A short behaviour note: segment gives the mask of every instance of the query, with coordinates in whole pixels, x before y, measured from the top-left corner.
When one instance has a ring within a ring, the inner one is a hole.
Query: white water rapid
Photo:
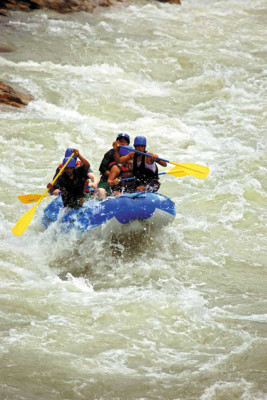
[[[267,400],[267,293],[266,226],[267,8],[265,0],[183,0],[181,6],[141,0],[111,8],[98,8],[94,14],[78,13],[62,15],[47,11],[14,12],[0,21],[0,44],[14,48],[14,52],[0,54],[0,81],[26,88],[35,98],[23,110],[0,105],[1,137],[0,260],[0,346],[1,350],[0,399],[12,400]],[[41,223],[42,212],[49,199],[44,199],[38,207],[32,222],[21,237],[12,236],[11,228],[30,206],[20,203],[16,195],[30,193],[43,193],[67,147],[76,147],[89,161],[97,175],[100,161],[119,132],[127,132],[133,140],[136,135],[145,135],[148,140],[148,150],[174,162],[190,162],[208,166],[211,174],[204,180],[188,176],[179,179],[169,175],[162,176],[160,192],[175,201],[177,212],[176,220],[161,232],[108,239],[89,233],[79,238],[73,233],[56,235],[52,229],[44,230]]]

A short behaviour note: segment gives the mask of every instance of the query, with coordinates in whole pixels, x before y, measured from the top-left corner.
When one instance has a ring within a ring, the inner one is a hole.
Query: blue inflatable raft
[[[62,232],[67,232],[71,229],[74,228],[82,232],[88,231],[103,225],[111,227],[113,233],[117,227],[126,226],[133,230],[143,229],[148,226],[152,226],[156,228],[161,228],[167,225],[174,220],[176,214],[175,205],[169,198],[157,193],[142,193],[125,194],[118,197],[114,197],[100,202],[96,200],[90,200],[84,203],[82,208],[76,209],[64,208],[60,195],[54,200],[48,204],[44,211],[44,215],[42,219],[43,225],[47,228],[51,223],[58,222]]]

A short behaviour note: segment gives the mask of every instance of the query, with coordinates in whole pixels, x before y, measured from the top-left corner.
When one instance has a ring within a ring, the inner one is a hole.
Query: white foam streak
[[[118,73],[122,73],[123,71],[121,68],[115,65],[109,65],[105,63],[98,65],[87,65],[77,66],[69,64],[68,65],[58,64],[49,61],[47,62],[42,62],[38,63],[30,60],[25,62],[18,62],[16,63],[8,60],[0,56],[0,66],[2,66],[35,72],[43,72],[48,73],[55,72],[66,73],[74,75],[79,75],[88,76],[88,79],[92,79],[89,75],[94,73],[108,76],[112,75],[116,76]]]

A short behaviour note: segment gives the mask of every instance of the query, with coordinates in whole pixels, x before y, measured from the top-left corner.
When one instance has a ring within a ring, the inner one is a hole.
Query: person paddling
[[[137,136],[134,141],[134,148],[141,152],[145,153],[152,155],[149,157],[133,152],[131,152],[124,156],[120,156],[119,151],[119,146],[115,141],[113,144],[115,161],[118,163],[122,163],[129,162],[131,159],[133,162],[133,174],[136,178],[135,183],[135,190],[139,192],[145,191],[150,192],[157,192],[160,186],[157,163],[164,167],[168,166],[166,162],[158,159],[158,155],[151,153],[146,152],[146,148],[147,142],[146,137],[142,136]]]
[[[108,183],[111,189],[113,195],[117,196],[121,194],[126,192],[130,193],[135,191],[135,184],[134,180],[123,180],[133,177],[133,162],[134,161],[130,160],[123,163],[112,163],[114,164],[111,168],[108,177]],[[119,157],[123,154],[120,146],[119,151]]]
[[[78,208],[82,206],[85,198],[84,189],[84,185],[88,177],[88,170],[90,166],[89,162],[81,155],[77,149],[73,149],[74,156],[76,155],[80,160],[82,164],[76,167],[76,161],[72,158],[67,165],[65,169],[54,184],[48,183],[47,187],[50,194],[59,195],[62,191],[62,199],[64,207]],[[65,157],[63,160],[63,165],[66,163],[69,157]]]
[[[90,196],[94,196],[94,198],[98,197],[102,200],[106,198],[106,193],[105,189],[101,188],[98,188],[98,183],[100,182],[89,165],[89,167],[87,171],[87,177],[91,180],[90,187],[89,189],[89,183],[88,178],[85,182],[84,187],[85,185],[84,192],[90,194]],[[69,158],[73,152],[74,148],[68,148],[65,152],[65,158]],[[75,159],[76,167],[83,164],[82,163],[80,159],[79,161],[77,155],[74,155],[73,157],[74,161]],[[59,171],[63,166],[62,162],[57,168],[54,176],[53,180]],[[94,192],[90,191],[90,188],[94,189]]]
[[[108,183],[107,182],[112,166],[115,165],[114,151],[114,147],[107,152],[105,154],[101,162],[99,169],[101,175],[100,180],[99,186],[100,188],[104,188],[107,192],[110,192]],[[119,133],[116,138],[116,142],[118,142],[118,146],[130,145],[130,136],[126,133]]]

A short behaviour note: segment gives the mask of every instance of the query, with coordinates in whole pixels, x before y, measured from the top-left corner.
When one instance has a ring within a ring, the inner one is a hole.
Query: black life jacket
[[[137,162],[138,154],[136,153],[134,154],[133,163],[133,174],[136,178],[136,186],[141,185],[145,185],[149,183],[151,181],[158,181],[158,168],[156,164],[156,171],[154,172],[150,169],[146,168],[145,161],[145,155],[142,155],[142,157],[141,162],[139,166],[137,166]]]

